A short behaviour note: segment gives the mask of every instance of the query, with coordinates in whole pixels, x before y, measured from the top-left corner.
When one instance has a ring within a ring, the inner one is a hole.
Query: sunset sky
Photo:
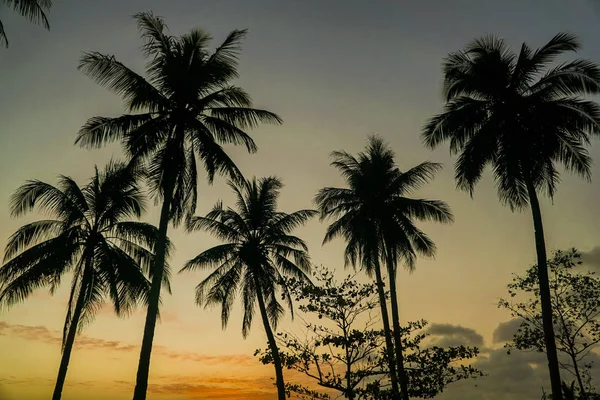
[[[12,192],[28,178],[55,183],[58,174],[69,175],[82,184],[112,155],[120,156],[117,147],[88,151],[72,146],[76,133],[87,118],[97,115],[115,116],[123,112],[121,100],[76,70],[81,52],[94,50],[109,54],[142,73],[141,41],[131,14],[151,10],[164,17],[174,35],[199,26],[212,33],[217,44],[232,29],[249,28],[241,59],[239,84],[253,96],[256,106],[277,112],[285,121],[282,127],[263,126],[252,132],[260,152],[249,156],[241,149],[229,149],[246,176],[278,175],[285,181],[280,207],[286,212],[313,206],[312,199],[318,188],[343,184],[338,172],[329,166],[328,153],[339,148],[355,153],[363,148],[368,134],[380,134],[395,150],[399,167],[405,170],[425,160],[443,162],[445,169],[419,196],[442,199],[451,205],[456,221],[452,226],[420,225],[439,246],[436,260],[419,259],[415,273],[399,272],[399,294],[401,321],[425,319],[433,324],[435,336],[452,337],[485,350],[477,363],[490,377],[451,386],[439,399],[508,400],[518,391],[525,400],[539,399],[547,374],[542,356],[535,354],[507,354],[500,348],[511,331],[510,315],[495,306],[513,272],[523,272],[535,259],[531,214],[514,214],[499,204],[489,172],[472,198],[454,188],[452,159],[446,145],[433,153],[422,146],[418,135],[425,120],[441,110],[441,60],[447,53],[459,49],[476,36],[496,33],[516,49],[524,40],[538,48],[561,30],[579,34],[584,47],[579,56],[600,62],[600,7],[587,0],[423,0],[415,1],[369,0],[113,0],[91,1],[55,0],[49,33],[0,6],[0,16],[11,46],[0,51],[0,242],[36,215],[16,220],[9,217],[8,201]],[[171,261],[173,296],[165,295],[161,321],[156,330],[148,396],[150,400],[184,399],[274,399],[273,371],[251,355],[267,341],[258,318],[248,339],[241,338],[241,310],[236,309],[226,330],[221,330],[220,309],[203,310],[194,304],[194,286],[205,276],[201,273],[176,274],[186,261],[217,242],[206,234],[170,230],[176,251]],[[61,331],[66,308],[68,280],[53,297],[42,289],[21,305],[0,312],[0,399],[49,399],[59,364]],[[76,341],[63,399],[128,399],[132,394],[144,320],[142,309],[123,321],[116,318],[107,307]],[[600,185],[564,175],[553,205],[545,199],[542,205],[549,250],[576,247],[587,253],[590,266],[600,268]],[[308,242],[313,261],[343,273],[342,241],[321,246],[325,225],[315,220],[296,233]],[[233,199],[221,178],[212,186],[200,183],[198,214],[206,213],[219,198],[227,204]],[[144,219],[158,224],[159,208],[151,206]],[[279,329],[296,330],[299,325],[286,320]],[[600,160],[600,142],[591,151],[595,160]],[[598,164],[592,172],[599,177]]]

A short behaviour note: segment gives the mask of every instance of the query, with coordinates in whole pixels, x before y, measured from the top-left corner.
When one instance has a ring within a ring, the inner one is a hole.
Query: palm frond
[[[23,301],[35,290],[42,287],[49,287],[52,293],[60,282],[60,277],[72,267],[78,254],[79,246],[73,243],[66,233],[55,238],[50,239],[31,247],[17,255],[0,267],[0,304],[11,306]]]
[[[196,131],[193,137],[194,144],[198,157],[202,162],[208,175],[209,184],[213,182],[216,174],[223,174],[233,181],[239,182],[244,180],[243,175],[231,158],[227,154],[221,146],[215,141],[213,137],[206,134],[206,132],[198,132]]]
[[[155,15],[151,12],[142,12],[134,14],[133,18],[136,19],[139,30],[145,43],[143,50],[145,56],[151,58],[161,56],[165,57],[170,55],[173,42],[173,38],[167,35],[168,28],[164,22],[163,18]]]
[[[121,139],[126,136],[129,132],[134,131],[151,122],[155,116],[151,113],[145,113],[143,114],[126,114],[116,118],[108,117],[93,117],[89,119],[78,132],[75,144],[79,145],[86,148],[99,148],[104,145]]]
[[[236,258],[235,253],[238,246],[236,243],[228,243],[226,244],[218,245],[204,251],[192,259],[188,261],[185,265],[179,272],[190,271],[199,268],[211,268],[218,267],[230,260]]]
[[[169,101],[153,86],[141,76],[134,72],[123,64],[116,60],[114,56],[105,55],[98,52],[87,52],[81,57],[78,69],[93,80],[98,84],[105,87],[124,99],[127,109],[133,112],[144,109],[154,113],[167,109],[169,105]]]
[[[3,46],[7,48],[9,47],[9,42],[6,33],[4,29],[4,26],[0,20],[0,46]]]
[[[264,110],[245,107],[218,107],[214,108],[209,108],[211,116],[224,121],[241,129],[249,129],[257,127],[261,123],[266,123],[280,125],[284,122],[278,115],[272,112]]]
[[[83,219],[83,215],[73,202],[61,191],[57,188],[44,182],[37,180],[30,180],[18,188],[12,196],[10,202],[11,216],[18,217],[32,210],[37,206],[42,211],[48,212],[62,219],[72,221]]]
[[[229,33],[226,38],[219,47],[216,48],[214,52],[207,61],[207,65],[209,65],[216,69],[220,70],[226,80],[230,80],[238,77],[237,70],[238,59],[241,48],[241,42],[247,33],[247,29],[242,30],[235,30]]]
[[[395,190],[397,187],[397,193],[400,194],[410,193],[422,187],[434,179],[435,175],[442,169],[442,164],[426,161],[402,173],[397,174],[397,177],[391,185]]]
[[[417,199],[399,197],[393,200],[394,209],[398,211],[396,215],[401,215],[412,220],[427,221],[442,223],[452,223],[454,219],[450,208],[447,203],[439,200]]]
[[[37,244],[41,242],[58,236],[63,232],[65,227],[63,221],[51,220],[40,220],[24,225],[9,237],[5,250],[3,262],[5,262],[12,258],[18,253],[22,252],[29,247]]]
[[[216,236],[222,240],[234,241],[239,238],[239,232],[222,222],[211,218],[194,216],[187,221],[186,228],[188,232],[204,230]]]
[[[305,224],[312,218],[320,213],[316,210],[305,209],[307,210],[300,210],[289,214],[285,213],[277,215],[276,219],[268,228],[266,232],[267,235],[273,235],[291,232],[295,229]]]
[[[49,22],[46,14],[50,11],[52,4],[52,0],[5,0],[4,3],[25,18],[38,25],[42,25],[45,29],[49,30],[50,28]],[[0,22],[0,45],[8,46],[8,40],[2,24]]]
[[[217,140],[221,143],[239,145],[244,145],[249,153],[255,153],[258,149],[258,148],[252,138],[244,131],[234,124],[225,120],[211,116],[206,115],[202,117],[202,122],[206,127],[207,130],[211,131]]]

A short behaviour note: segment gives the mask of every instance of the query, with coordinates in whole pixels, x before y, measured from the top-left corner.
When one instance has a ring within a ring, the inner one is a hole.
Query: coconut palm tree
[[[34,179],[17,189],[11,200],[11,211],[13,216],[22,216],[36,207],[50,215],[52,219],[39,220],[22,226],[10,237],[5,249],[4,264],[0,269],[0,303],[9,306],[24,300],[36,289],[47,286],[53,294],[65,274],[72,273],[71,289],[63,332],[62,357],[52,400],[60,399],[76,334],[93,319],[96,313],[108,298],[118,316],[126,315],[137,302],[148,300],[150,283],[143,273],[152,274],[151,265],[154,259],[154,250],[158,237],[158,230],[149,224],[129,220],[140,217],[145,208],[144,198],[136,182],[137,172],[121,163],[110,162],[104,171],[96,171],[94,176],[87,185],[80,187],[69,177],[60,175],[57,187]],[[163,275],[163,283],[168,286],[168,275]]]
[[[302,210],[287,214],[278,210],[278,199],[282,185],[279,179],[271,177],[239,183],[228,182],[236,196],[236,209],[224,208],[220,201],[206,217],[192,217],[187,224],[188,231],[204,230],[211,233],[225,243],[206,250],[188,262],[181,272],[201,268],[214,268],[213,272],[196,287],[196,304],[208,306],[220,304],[222,308],[222,326],[226,327],[232,305],[238,290],[241,290],[244,311],[242,334],[245,338],[249,332],[257,302],[274,363],[279,400],[286,399],[282,365],[273,331],[284,311],[277,298],[280,291],[293,317],[293,308],[290,293],[283,280],[283,276],[292,276],[309,283],[310,260],[307,247],[303,240],[290,233],[318,213],[313,210]]]
[[[94,52],[85,54],[78,68],[96,81],[122,97],[126,104],[128,114],[117,117],[96,117],[89,119],[79,132],[76,142],[85,147],[98,147],[112,141],[121,141],[132,163],[143,163],[151,190],[162,201],[155,271],[152,283],[133,400],[143,400],[146,396],[151,355],[165,256],[165,246],[169,221],[178,226],[185,215],[192,215],[196,209],[198,162],[205,168],[210,184],[217,173],[226,173],[233,179],[240,179],[240,172],[223,148],[222,144],[245,145],[250,153],[258,148],[245,130],[257,126],[260,122],[281,123],[280,118],[271,112],[253,108],[251,98],[243,89],[231,85],[231,81],[238,76],[237,65],[240,42],[247,31],[233,31],[213,52],[209,51],[210,35],[199,28],[179,37],[169,36],[163,20],[149,13],[142,13],[135,16],[144,41],[143,52],[148,61],[145,78],[128,68],[113,57]]]
[[[487,165],[492,167],[500,201],[514,211],[530,207],[532,212],[539,271],[539,280],[546,350],[554,399],[562,399],[560,376],[553,327],[544,233],[538,196],[540,192],[552,198],[559,182],[558,163],[567,170],[589,180],[591,175],[591,159],[585,147],[590,141],[590,136],[600,134],[600,108],[595,102],[584,100],[582,95],[600,93],[600,69],[596,63],[580,59],[553,66],[555,59],[567,52],[576,51],[581,47],[576,36],[561,32],[536,51],[524,43],[517,55],[508,49],[503,40],[491,36],[476,39],[463,50],[449,55],[444,62],[444,98],[446,103],[444,112],[430,119],[423,130],[422,136],[426,146],[436,149],[442,142],[449,141],[451,154],[459,154],[456,164],[455,174],[458,187],[472,194]]]
[[[367,148],[356,157],[344,151],[336,151],[332,153],[333,160],[332,165],[340,170],[347,184],[346,188],[327,187],[320,190],[315,199],[320,210],[322,219],[331,218],[336,220],[327,228],[324,244],[341,235],[346,241],[345,262],[356,266],[359,262],[370,276],[374,273],[378,291],[388,355],[393,392],[398,395],[398,377],[400,381],[400,393],[404,399],[409,399],[408,382],[404,366],[396,287],[397,264],[401,260],[409,270],[414,269],[416,255],[434,256],[436,246],[427,235],[414,225],[415,220],[449,223],[454,219],[447,204],[437,200],[415,199],[406,196],[432,179],[441,166],[435,163],[425,162],[405,172],[401,172],[395,164],[393,151],[377,136],[369,136]],[[380,267],[381,262],[386,265],[390,287],[394,342],[390,330],[384,284]]]
[[[34,23],[43,25],[45,29],[49,30],[50,28],[46,14],[52,6],[52,0],[2,0],[3,4],[11,8],[22,16]],[[7,47],[9,44],[2,22],[0,20],[0,45]]]

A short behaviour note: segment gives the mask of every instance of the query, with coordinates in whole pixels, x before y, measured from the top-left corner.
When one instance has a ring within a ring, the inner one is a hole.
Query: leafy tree
[[[575,380],[568,386],[563,380],[562,384],[563,396],[565,400],[580,400],[584,399],[591,400],[600,400],[600,394],[594,393],[586,393],[584,397],[579,397],[575,385]],[[542,400],[552,400],[552,395],[548,395],[543,390]]]
[[[557,350],[568,357],[568,362],[561,362],[560,366],[575,377],[579,392],[579,398],[583,400],[587,398],[586,393],[591,393],[593,389],[589,372],[591,365],[584,360],[600,341],[600,280],[594,272],[587,272],[576,269],[582,262],[580,253],[574,249],[566,252],[557,251],[547,263],[549,270],[550,287],[554,326]],[[499,307],[509,309],[512,316],[523,320],[512,341],[505,346],[509,349],[545,351],[545,345],[540,303],[540,290],[537,284],[538,266],[534,265],[522,276],[514,276],[513,281],[508,286],[508,292],[512,300],[520,295],[527,298],[519,302],[514,302],[503,299],[499,300]]]
[[[302,337],[289,332],[278,334],[283,362],[286,367],[302,373],[315,380],[319,386],[337,391],[345,398],[356,400],[363,399],[390,399],[390,374],[386,358],[384,333],[373,326],[378,322],[371,314],[378,307],[377,288],[372,284],[360,284],[350,275],[340,283],[335,282],[332,271],[323,268],[314,274],[318,285],[312,285],[293,278],[286,280],[292,294],[300,304],[299,308],[302,312],[325,320],[324,324],[303,321],[307,332]],[[458,380],[481,376],[481,372],[471,366],[457,365],[459,361],[474,358],[478,353],[478,349],[461,346],[446,348],[421,346],[427,335],[424,331],[426,321],[410,322],[407,327],[402,328],[407,373],[410,377],[409,394],[414,397],[431,398],[437,395],[449,384]],[[329,399],[330,394],[320,393],[302,385],[288,383],[288,390],[313,399]],[[255,352],[264,364],[273,362],[270,350]]]
[[[414,199],[406,196],[431,180],[441,166],[435,163],[425,162],[405,172],[400,171],[396,166],[393,151],[378,137],[370,136],[366,149],[355,157],[344,151],[332,152],[332,165],[340,170],[348,187],[344,188],[327,187],[320,190],[315,199],[320,210],[322,219],[331,218],[336,220],[327,228],[324,243],[340,236],[346,240],[345,265],[360,263],[369,275],[375,274],[378,291],[389,362],[397,365],[390,366],[392,390],[397,394],[396,370],[400,379],[400,386],[403,398],[408,399],[408,377],[404,370],[404,365],[396,288],[397,265],[400,260],[410,270],[414,270],[416,255],[434,256],[436,246],[425,233],[415,226],[415,220],[449,223],[453,218],[448,205],[438,200]],[[380,263],[387,265],[391,301],[393,332],[390,328]],[[395,347],[392,342],[391,335],[394,335]]]
[[[49,30],[50,28],[48,20],[46,15],[52,6],[52,0],[2,0],[3,4],[11,8],[22,16],[34,23],[43,25],[45,29]],[[7,48],[9,44],[2,22],[0,20],[0,44]]]
[[[472,194],[488,165],[493,168],[499,199],[514,211],[531,207],[534,227],[539,276],[545,343],[554,400],[562,399],[560,373],[555,345],[542,218],[538,197],[541,191],[552,199],[559,181],[558,163],[566,169],[589,180],[591,175],[591,159],[585,147],[590,141],[590,136],[600,134],[600,107],[595,102],[583,100],[582,95],[600,93],[600,69],[595,63],[579,59],[552,67],[552,63],[564,53],[579,50],[580,44],[574,35],[560,33],[534,52],[525,42],[518,54],[509,50],[503,40],[490,36],[475,39],[463,50],[451,54],[444,60],[444,99],[446,103],[444,112],[430,119],[423,130],[422,137],[429,148],[434,148],[449,140],[451,153],[460,154],[456,163],[455,174],[458,187]]]
[[[24,300],[36,289],[48,286],[52,294],[59,285],[64,274],[73,273],[66,318],[63,331],[62,356],[52,400],[60,399],[76,334],[91,321],[106,299],[110,299],[118,316],[126,315],[138,301],[147,302],[150,284],[144,273],[154,276],[151,267],[158,238],[158,230],[149,224],[129,220],[140,217],[145,208],[144,197],[136,182],[138,172],[117,162],[110,162],[102,173],[97,168],[94,176],[87,185],[80,187],[69,177],[60,175],[58,187],[36,180],[29,181],[17,190],[11,199],[11,212],[13,216],[20,216],[36,208],[50,215],[52,219],[40,220],[24,225],[11,236],[5,249],[4,264],[0,269],[0,303],[9,306]],[[168,289],[168,273],[162,276],[163,283]]]
[[[76,143],[86,147],[100,147],[106,143],[119,140],[133,163],[143,162],[151,190],[162,203],[159,226],[159,237],[154,277],[152,283],[133,400],[145,400],[153,340],[159,306],[160,288],[165,262],[165,247],[169,221],[177,228],[185,215],[194,214],[197,199],[198,161],[205,167],[210,184],[217,173],[226,173],[233,179],[240,179],[241,173],[220,145],[224,144],[245,145],[248,151],[253,152],[258,148],[244,130],[257,126],[259,122],[281,123],[281,119],[271,112],[252,108],[251,97],[242,89],[229,83],[238,76],[237,65],[240,42],[247,31],[234,30],[212,53],[207,47],[212,37],[200,28],[178,37],[170,36],[162,19],[150,13],[140,13],[135,16],[144,41],[143,54],[149,60],[146,66],[147,80],[110,56],[94,52],[85,54],[78,68],[96,81],[122,97],[129,113],[118,117],[92,117],[80,130]]]
[[[278,199],[283,183],[277,178],[269,177],[242,183],[228,182],[236,196],[236,209],[224,208],[220,201],[206,217],[194,217],[188,221],[187,227],[189,231],[203,230],[211,233],[226,243],[207,249],[188,262],[182,271],[200,268],[216,268],[213,272],[196,287],[196,301],[198,305],[221,304],[223,329],[227,324],[236,293],[241,289],[244,312],[242,331],[244,338],[249,333],[257,301],[274,362],[279,400],[285,400],[285,386],[282,367],[273,331],[285,311],[276,298],[280,292],[293,316],[292,298],[283,278],[291,275],[300,281],[311,284],[306,272],[310,271],[310,261],[307,247],[303,240],[290,234],[294,229],[302,225],[318,212],[311,210],[302,210],[287,214],[278,210]]]

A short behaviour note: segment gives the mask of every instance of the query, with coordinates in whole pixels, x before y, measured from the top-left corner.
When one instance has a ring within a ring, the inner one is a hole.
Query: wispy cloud
[[[148,392],[152,394],[159,395],[181,396],[187,399],[228,399],[239,398],[256,400],[271,399],[274,397],[275,389],[273,385],[273,380],[267,377],[241,377],[229,378],[217,376],[193,376],[168,375],[164,376],[159,376],[154,378],[155,383],[149,383]],[[119,380],[113,382],[115,386],[131,389],[134,383]]]
[[[465,345],[481,347],[484,345],[484,341],[483,336],[476,331],[474,329],[458,325],[448,324],[441,324],[433,323],[426,330],[427,333],[431,335],[431,340],[438,346],[444,347],[453,346]]]
[[[173,359],[195,362],[200,362],[211,365],[220,364],[251,365],[257,365],[257,360],[250,355],[239,354],[223,355],[211,355],[188,352],[182,352],[174,351],[164,346],[157,345],[153,347],[153,354]],[[0,320],[0,335],[7,335],[17,337],[21,339],[39,342],[59,346],[62,340],[61,332],[50,330],[43,326],[34,326],[10,324]],[[140,346],[117,341],[112,341],[99,338],[95,338],[84,335],[79,335],[75,342],[75,348],[85,350],[98,350],[123,352],[138,351]]]

